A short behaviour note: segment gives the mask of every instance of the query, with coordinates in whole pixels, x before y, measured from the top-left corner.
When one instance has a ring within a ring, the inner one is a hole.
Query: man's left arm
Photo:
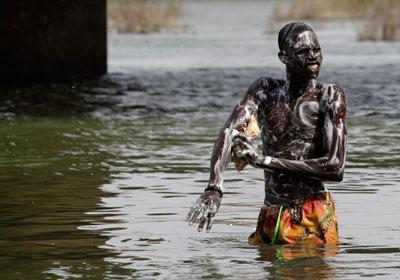
[[[344,92],[340,87],[334,86],[329,86],[325,95],[325,109],[323,139],[324,143],[325,155],[318,158],[303,160],[293,160],[264,156],[253,146],[249,143],[240,143],[245,145],[245,149],[240,152],[238,156],[246,158],[252,166],[269,170],[280,172],[289,172],[303,176],[307,176],[318,180],[337,181],[342,181],[345,164],[347,135],[346,124],[345,120],[346,116],[346,102]]]

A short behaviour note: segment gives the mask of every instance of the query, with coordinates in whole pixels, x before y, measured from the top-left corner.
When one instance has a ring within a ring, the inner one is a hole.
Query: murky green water
[[[400,278],[400,172],[400,80],[398,63],[400,43],[357,43],[354,39],[354,32],[344,25],[342,32],[321,28],[320,32],[326,60],[321,80],[337,83],[346,89],[349,112],[348,124],[349,136],[347,164],[345,179],[341,184],[328,184],[337,203],[340,243],[337,247],[280,246],[249,246],[246,237],[254,230],[259,208],[263,201],[263,175],[261,170],[249,169],[239,173],[231,169],[225,179],[226,193],[211,234],[201,234],[184,222],[188,209],[206,185],[210,155],[216,135],[232,109],[253,80],[263,75],[284,77],[284,69],[268,62],[277,60],[275,39],[266,39],[260,26],[265,23],[263,8],[272,6],[263,1],[231,2],[227,10],[225,1],[208,2],[192,2],[187,8],[192,16],[189,33],[141,36],[125,35],[110,35],[110,74],[98,80],[45,84],[2,84],[0,90],[0,279],[319,279]]]
[[[98,81],[35,86],[34,91],[57,96],[67,88],[72,88],[68,98],[49,98],[42,102],[27,101],[30,112],[26,113],[11,101],[11,92],[20,97],[16,100],[26,99],[25,94],[9,88],[2,90],[9,100],[0,120],[0,171],[0,273],[2,279],[65,279],[84,278],[127,279],[131,278],[162,279],[234,278],[253,279],[355,278],[369,276],[394,279],[399,274],[400,238],[399,210],[400,123],[398,111],[398,96],[391,93],[393,88],[398,88],[395,71],[388,67],[370,70],[349,69],[358,73],[357,78],[349,78],[342,83],[348,90],[350,142],[344,183],[329,185],[337,203],[341,242],[337,248],[312,248],[293,246],[249,246],[246,241],[255,226],[258,210],[263,200],[263,176],[260,170],[248,169],[241,173],[230,170],[225,181],[226,193],[212,233],[200,234],[184,222],[187,210],[206,184],[208,177],[208,162],[213,142],[220,127],[239,97],[253,78],[262,75],[264,68],[169,71],[139,72],[128,75],[113,74]],[[380,91],[373,90],[381,79],[380,74],[393,81],[389,84],[380,84]],[[323,78],[332,80],[340,77],[332,70]],[[268,72],[278,75],[279,70],[270,68]],[[356,79],[368,81],[361,85]],[[46,106],[50,102],[59,106]]]

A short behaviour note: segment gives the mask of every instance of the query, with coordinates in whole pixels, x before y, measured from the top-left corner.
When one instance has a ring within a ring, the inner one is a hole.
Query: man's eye
[[[302,49],[304,50],[300,50],[296,53],[299,55],[305,54],[309,52],[311,50],[309,49]]]

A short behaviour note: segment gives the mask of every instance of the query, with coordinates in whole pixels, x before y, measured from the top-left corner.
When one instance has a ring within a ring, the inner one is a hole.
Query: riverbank
[[[187,27],[186,32],[168,32],[144,35],[138,34],[109,34],[109,71],[122,73],[142,69],[174,69],[240,67],[284,67],[277,58],[278,49],[277,44],[277,33],[284,23],[274,23],[269,20],[274,9],[274,2],[252,0],[248,1],[183,1],[181,23]],[[353,66],[366,67],[397,64],[400,59],[400,42],[358,42],[357,37],[357,25],[351,22],[342,21],[330,22],[315,22],[309,22],[317,33],[321,41],[324,57],[324,67],[336,66],[341,67]]]

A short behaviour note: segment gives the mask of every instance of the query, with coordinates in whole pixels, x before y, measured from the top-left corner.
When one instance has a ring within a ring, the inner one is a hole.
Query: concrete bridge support
[[[107,43],[106,0],[1,0],[0,5],[0,79],[27,80],[25,79],[46,80],[76,78],[101,75],[107,72]]]

